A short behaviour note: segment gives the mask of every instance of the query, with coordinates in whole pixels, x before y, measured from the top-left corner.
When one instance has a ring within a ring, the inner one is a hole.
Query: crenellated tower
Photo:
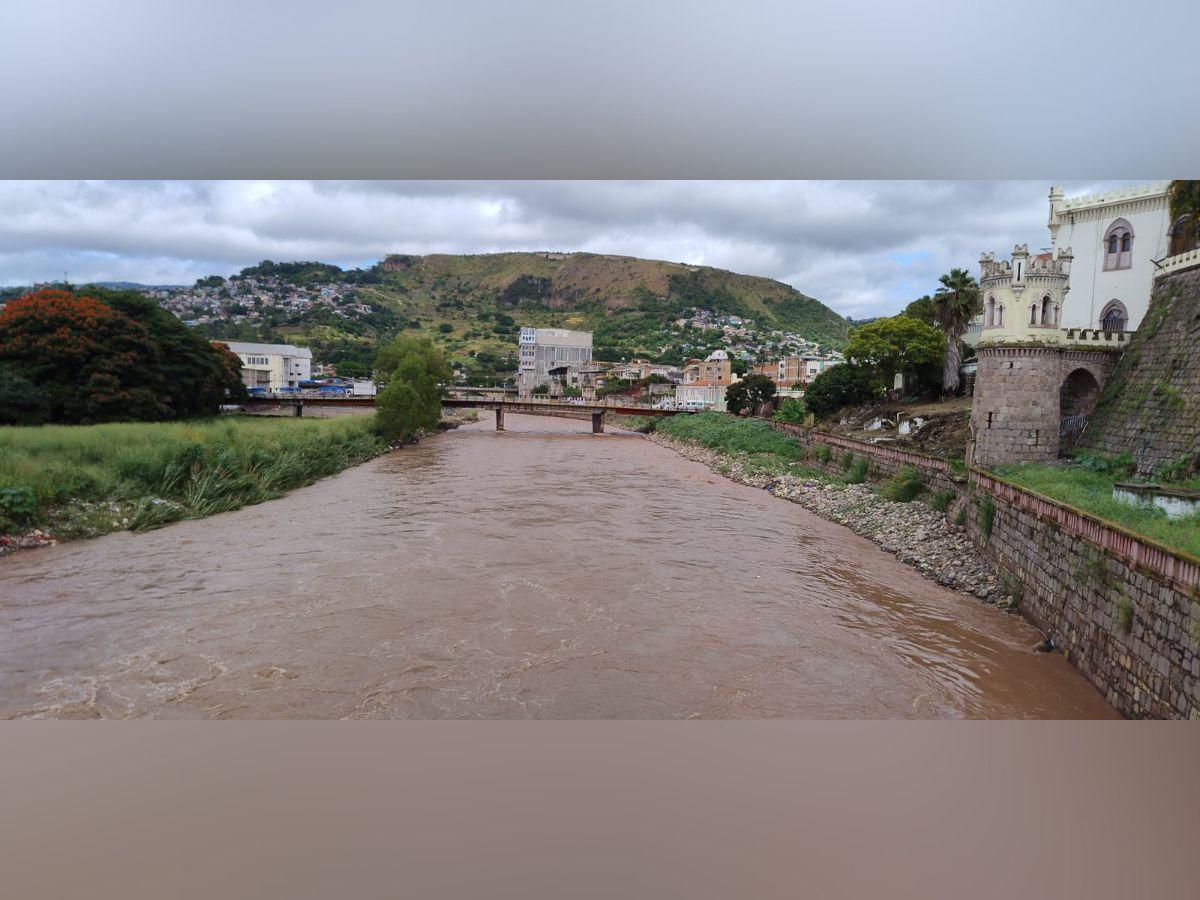
[[[1009,260],[997,260],[992,252],[981,255],[979,284],[983,308],[983,327],[977,347],[978,363],[971,419],[974,463],[985,466],[1008,462],[1053,460],[1074,443],[1099,395],[1100,387],[1107,379],[1123,342],[1062,326],[1062,312],[1069,289],[1072,253],[1069,247],[1034,255],[1023,244],[1015,246]]]

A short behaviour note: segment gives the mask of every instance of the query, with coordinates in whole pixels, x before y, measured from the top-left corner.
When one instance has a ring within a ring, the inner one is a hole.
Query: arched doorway
[[[1090,371],[1082,367],[1071,372],[1064,381],[1060,389],[1060,408],[1059,451],[1060,455],[1069,455],[1086,426],[1088,417],[1095,407],[1100,391],[1099,383]]]

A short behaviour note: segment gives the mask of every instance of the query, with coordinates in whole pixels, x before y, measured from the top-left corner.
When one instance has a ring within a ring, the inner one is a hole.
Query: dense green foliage
[[[917,497],[924,489],[924,484],[919,472],[915,466],[909,465],[883,485],[880,490],[881,494],[889,499],[899,502],[909,502]]]
[[[171,410],[171,418],[183,419],[214,413],[221,403],[246,396],[241,377],[241,360],[224,346],[214,346],[200,333],[186,325],[151,298],[134,291],[114,291],[90,288],[88,292],[103,304],[124,314],[142,326],[158,350],[158,369],[163,381],[162,400]]]
[[[0,428],[0,491],[24,491],[33,497],[37,508],[26,520],[43,523],[55,509],[71,503],[103,501],[123,502],[131,511],[129,527],[151,527],[179,518],[202,516],[264,501],[378,455],[385,447],[372,432],[370,416],[321,420],[281,418],[224,418],[190,422]],[[114,530],[107,516],[102,530]]]
[[[0,368],[0,425],[15,425],[19,424],[34,425],[42,424],[49,421],[51,412],[46,396],[29,380],[5,369]]]
[[[765,375],[752,374],[728,386],[726,390],[726,405],[729,412],[740,415],[743,411],[754,414],[760,405],[773,399],[776,393],[776,384]]]
[[[801,447],[795,439],[779,433],[763,422],[756,420],[741,419],[724,413],[714,411],[690,415],[677,415],[663,420],[658,424],[656,431],[678,439],[692,442],[722,453],[736,453],[753,454],[770,453],[788,460],[795,460],[802,457]]]
[[[875,371],[867,367],[853,364],[844,364],[825,369],[812,380],[805,392],[805,404],[817,419],[830,417],[845,406],[868,403],[878,398],[883,390],[883,385]]]
[[[225,398],[243,395],[239,361],[225,348],[216,348],[150,300],[134,292],[94,290],[88,295],[45,289],[7,303],[0,315],[0,368],[6,372],[0,420],[32,425],[45,420],[63,423],[86,423],[127,420],[162,420],[215,412]],[[30,398],[24,383],[32,384],[40,401]]]
[[[1009,464],[995,467],[995,473],[1002,478],[1116,524],[1168,546],[1200,557],[1200,515],[1174,521],[1167,519],[1164,512],[1153,507],[1129,504],[1113,499],[1113,485],[1127,477],[1120,460],[1105,465],[1102,457],[1088,457],[1090,465],[1060,465],[1040,463]],[[1198,486],[1185,482],[1185,486]]]
[[[440,420],[443,385],[450,380],[452,374],[441,351],[427,338],[400,336],[382,349],[377,357],[375,371],[377,379],[387,385],[376,399],[376,426],[379,434],[387,441],[408,441],[420,431],[433,431]]]
[[[806,424],[809,412],[803,398],[790,397],[785,399],[775,412],[772,418],[777,421],[793,424]]]
[[[942,363],[946,347],[945,338],[934,328],[917,319],[903,315],[879,320],[852,329],[845,351],[847,357],[858,364],[875,369],[890,387],[895,374],[914,372],[922,367]]]

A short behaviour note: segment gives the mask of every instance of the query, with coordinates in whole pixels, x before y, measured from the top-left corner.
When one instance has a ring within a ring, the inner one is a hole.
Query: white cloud
[[[537,249],[584,250],[697,263],[783,280],[843,313],[858,317],[895,313],[914,297],[933,291],[938,275],[957,265],[974,269],[981,250],[1005,251],[1017,242],[1045,245],[1046,196],[1051,182],[678,182],[597,181],[457,182],[46,182],[0,181],[0,285],[59,279],[65,269],[73,282],[127,280],[154,283],[189,283],[206,274],[229,274],[263,259],[315,259],[347,266],[368,264],[388,253],[473,253]],[[1068,193],[1080,193],[1108,185],[1066,182]]]

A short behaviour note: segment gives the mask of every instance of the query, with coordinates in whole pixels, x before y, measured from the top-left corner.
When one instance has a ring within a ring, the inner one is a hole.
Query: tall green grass
[[[52,509],[73,501],[123,501],[137,504],[133,527],[153,527],[175,518],[202,516],[261,502],[382,453],[386,445],[372,433],[372,416],[321,420],[232,417],[179,423],[138,423],[77,426],[0,427],[0,488],[31,490],[37,505],[34,521],[44,520]]]
[[[674,438],[695,443],[721,453],[772,454],[788,460],[796,460],[802,457],[801,447],[795,439],[775,431],[769,426],[759,421],[739,418],[720,412],[706,412],[692,415],[679,415],[658,421],[655,431]]]
[[[1200,556],[1200,515],[1172,521],[1161,510],[1128,504],[1112,499],[1113,484],[1123,478],[1118,472],[1104,471],[1078,465],[1056,465],[1031,463],[995,466],[995,475],[1124,527],[1167,546]]]

